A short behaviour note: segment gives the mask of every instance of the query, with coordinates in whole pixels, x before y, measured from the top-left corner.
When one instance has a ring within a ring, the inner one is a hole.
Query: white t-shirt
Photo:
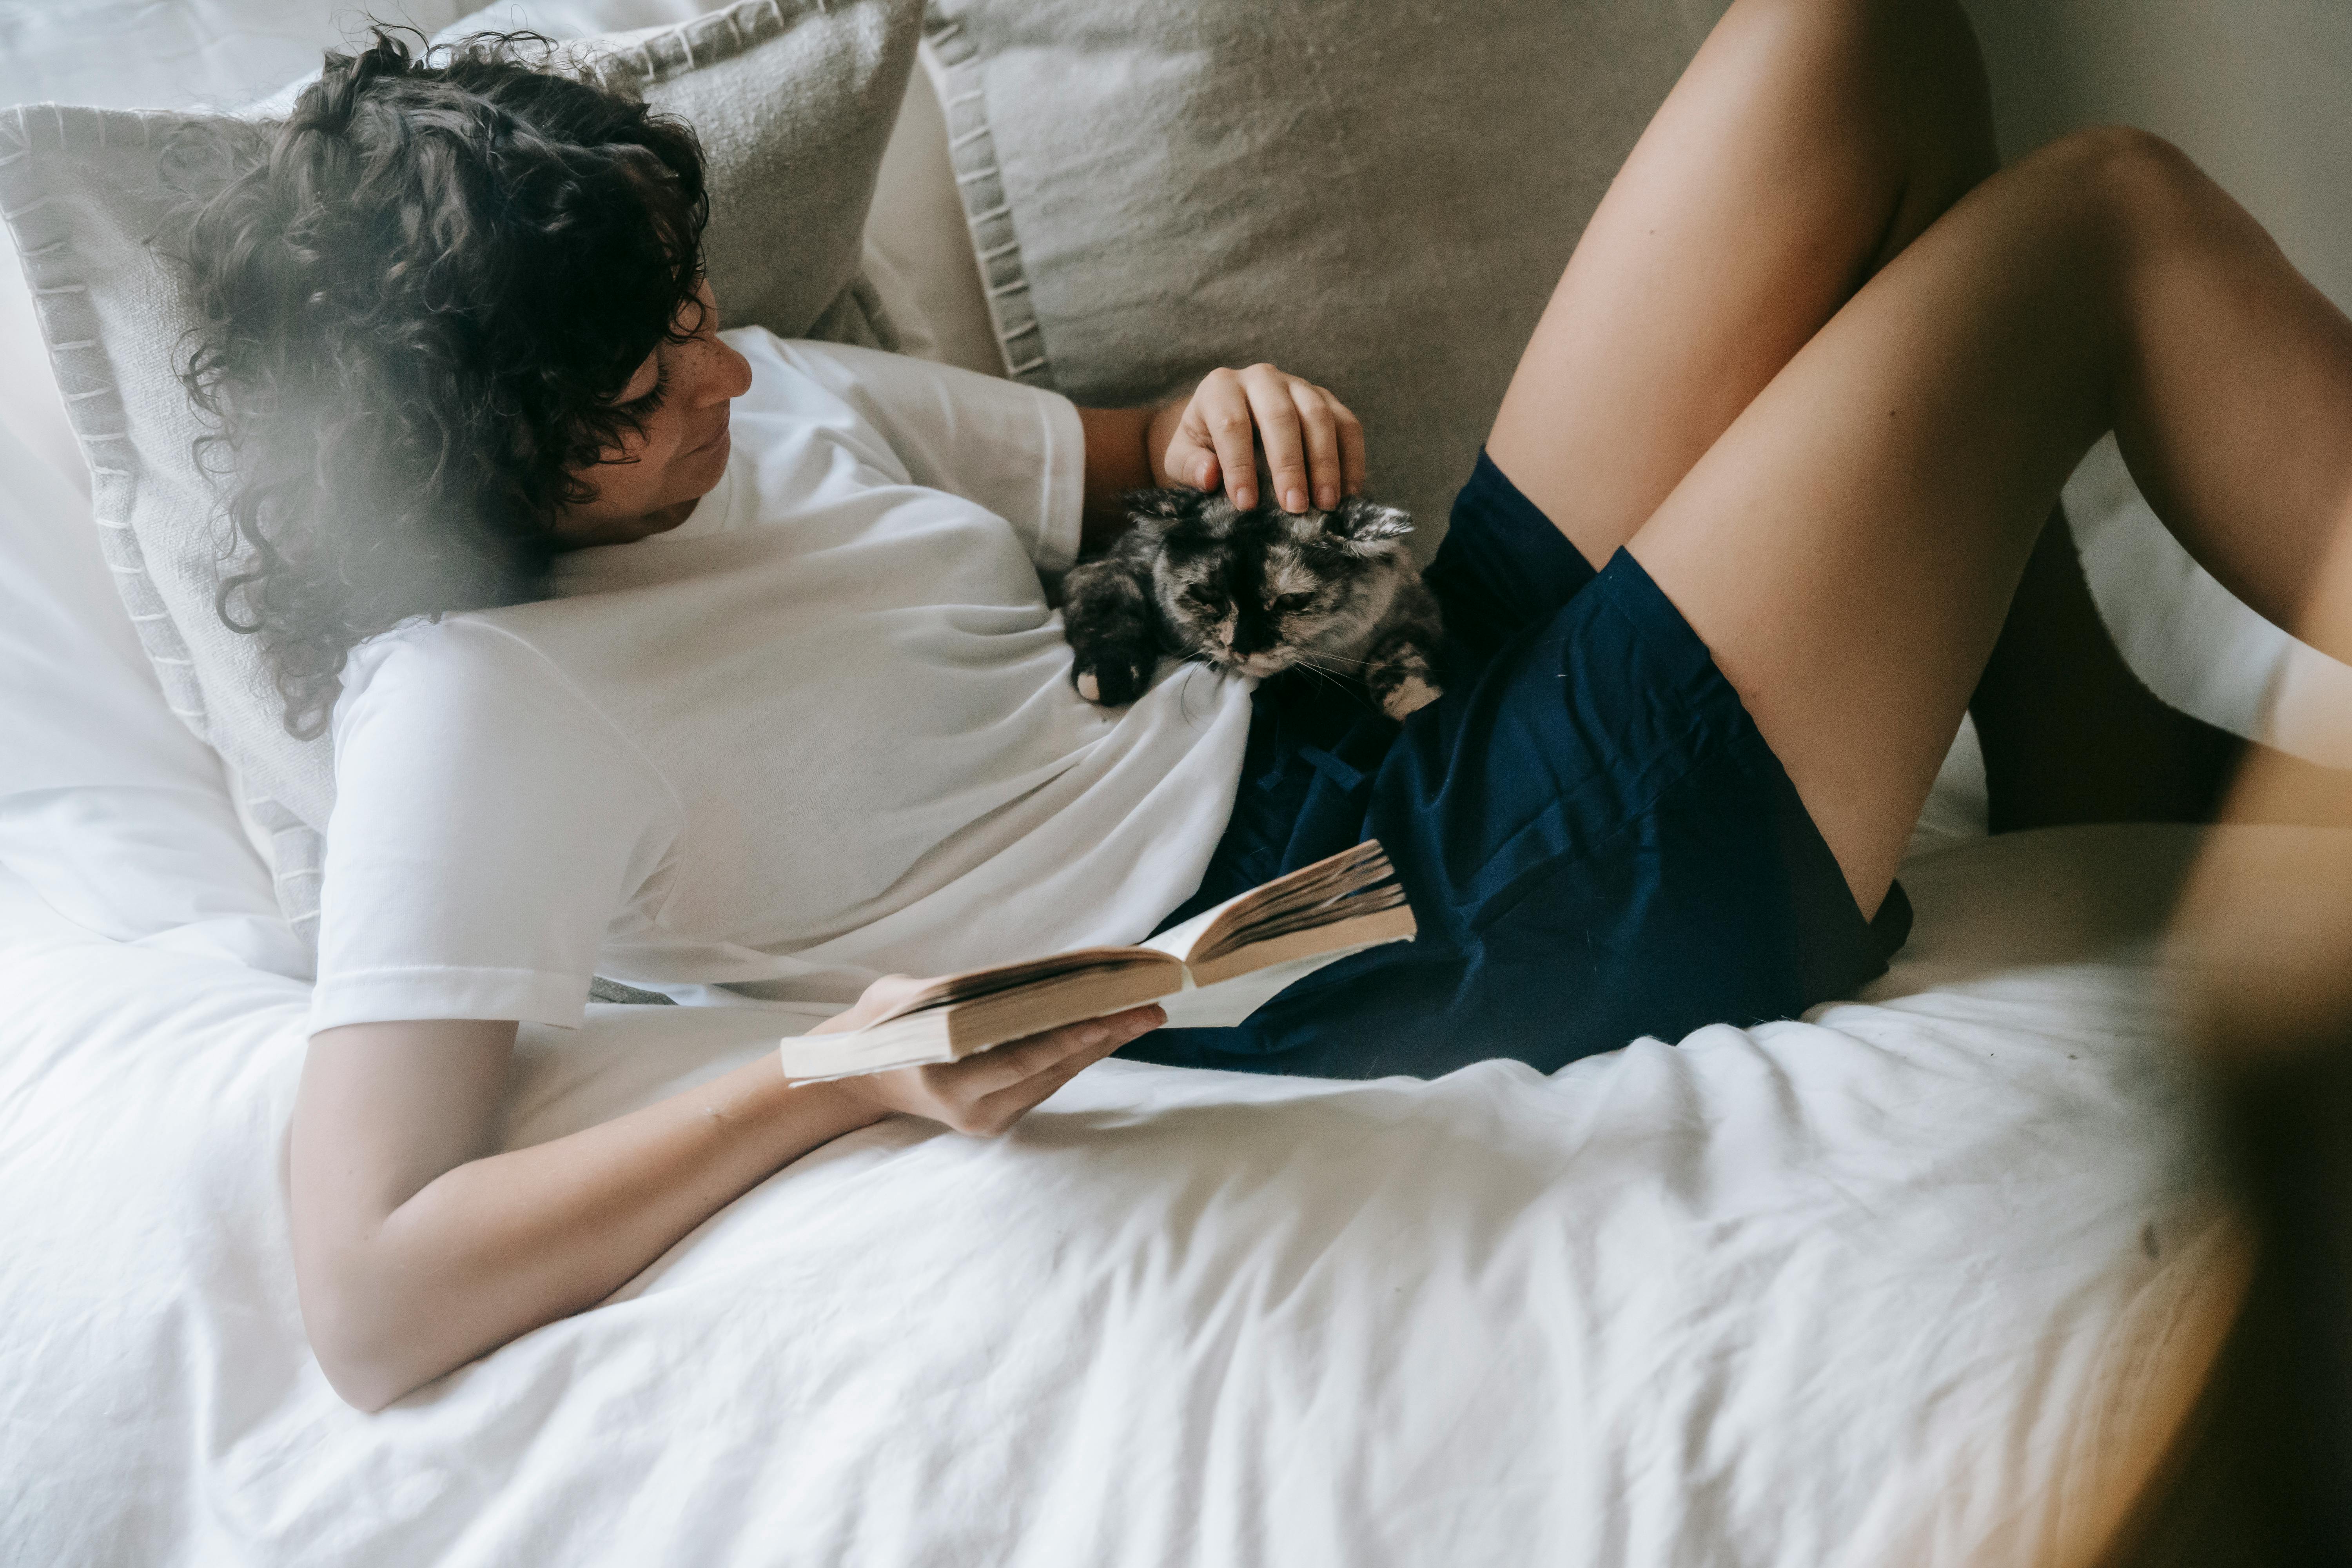
[[[726,335],[752,363],[752,386],[732,409],[733,450],[723,479],[673,531],[561,556],[549,600],[396,627],[353,650],[331,724],[339,796],[328,830],[313,1030],[362,1021],[477,1017],[577,1025],[593,973],[663,989],[719,983],[760,995],[846,1003],[879,973],[932,973],[1144,935],[1194,890],[1231,810],[1249,717],[1249,683],[1182,664],[1124,712],[1093,707],[1071,689],[1066,640],[1039,580],[1075,559],[1083,480],[1083,431],[1068,401],[1026,386],[870,351],[780,340],[751,328]]]

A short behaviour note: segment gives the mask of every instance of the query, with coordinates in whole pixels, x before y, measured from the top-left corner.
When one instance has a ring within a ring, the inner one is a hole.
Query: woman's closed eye
[[[656,361],[656,380],[652,388],[637,398],[618,405],[618,411],[633,418],[647,417],[659,410],[665,401],[670,387],[670,376],[667,363]]]

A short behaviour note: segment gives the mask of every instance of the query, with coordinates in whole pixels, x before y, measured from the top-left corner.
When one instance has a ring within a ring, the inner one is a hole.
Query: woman
[[[337,1390],[371,1409],[539,1324],[593,1304],[752,1183],[843,1131],[898,1113],[994,1133],[1160,1017],[1147,1007],[940,1067],[834,1084],[787,1084],[771,1060],[571,1138],[493,1154],[516,1020],[576,1021],[588,974],[845,994],[875,972],[1038,951],[1073,934],[1139,936],[1192,895],[1368,830],[1396,850],[1425,936],[1318,974],[1234,1036],[1152,1042],[1160,1058],[1310,1070],[1435,1070],[1508,1047],[1545,1066],[1632,1036],[1801,1008],[1872,973],[1901,935],[1895,864],[1958,718],[1976,692],[1998,801],[2012,823],[2118,806],[2074,775],[2095,752],[2124,780],[2183,779],[2120,808],[2165,816],[2210,801],[2221,757],[2133,690],[2095,631],[2063,542],[2036,548],[2061,481],[2110,427],[2152,501],[2187,546],[2252,605],[2352,658],[2352,329],[2178,153],[2132,132],[2084,133],[1995,175],[1980,65],[1957,5],[1870,0],[1738,0],[1658,114],[1567,265],[1433,569],[1470,676],[1397,732],[1282,706],[1189,668],[1119,715],[1076,701],[1036,578],[1065,565],[1119,489],[1149,481],[1223,486],[1255,505],[1254,447],[1291,509],[1362,482],[1355,422],[1329,395],[1267,366],[1217,374],[1164,409],[1099,412],[879,357],[718,331],[697,261],[702,188],[690,139],[638,109],[484,58],[426,70],[389,43],[330,67],[256,172],[205,213],[190,248],[217,328],[194,374],[245,465],[236,516],[254,554],[224,604],[263,635],[296,724],[334,719],[340,797],[330,837],[320,994],[289,1156],[294,1242],[307,1325]],[[886,977],[827,1026],[855,1027],[906,983]]]

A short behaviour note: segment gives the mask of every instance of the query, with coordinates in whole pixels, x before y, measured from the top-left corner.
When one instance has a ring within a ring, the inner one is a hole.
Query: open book
[[[794,1081],[851,1077],[911,1065],[952,1061],[1005,1042],[1164,998],[1171,1025],[1210,1026],[1236,1023],[1283,987],[1323,964],[1373,945],[1414,938],[1417,924],[1378,841],[1370,841],[1238,895],[1136,946],[1092,948],[941,977],[882,1018],[856,1031],[787,1037],[780,1046],[783,1072]]]

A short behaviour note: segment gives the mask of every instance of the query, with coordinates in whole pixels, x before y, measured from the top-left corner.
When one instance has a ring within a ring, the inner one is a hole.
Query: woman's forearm
[[[1118,499],[1127,491],[1151,487],[1155,482],[1148,441],[1150,425],[1158,408],[1097,409],[1081,406],[1077,409],[1085,437],[1085,468],[1081,557],[1091,558],[1108,549],[1129,524]]]
[[[881,1116],[875,1107],[825,1084],[788,1085],[773,1058],[768,1058],[629,1115],[546,1143],[468,1160],[436,1175],[368,1226],[344,1215],[334,1239],[313,1248],[303,1282],[306,1316],[323,1367],[347,1400],[371,1410],[536,1327],[594,1305],[719,1209],[798,1155]],[[298,1263],[305,1228],[297,1219]]]

